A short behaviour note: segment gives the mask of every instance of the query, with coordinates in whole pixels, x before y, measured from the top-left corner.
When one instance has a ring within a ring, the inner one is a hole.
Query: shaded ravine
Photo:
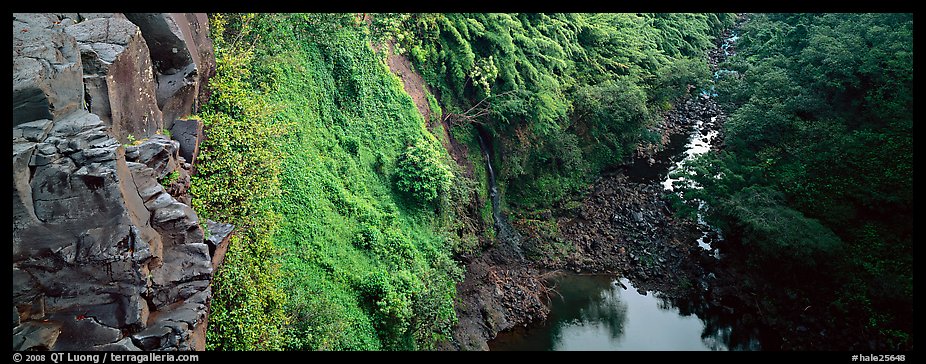
[[[507,250],[514,253],[519,261],[525,261],[521,245],[523,240],[520,234],[509,222],[507,217],[501,209],[500,196],[497,185],[495,172],[492,163],[492,156],[491,149],[486,141],[490,136],[483,128],[476,126],[477,132],[476,134],[481,150],[486,161],[486,167],[488,174],[488,183],[492,208],[493,221],[497,234],[497,239],[502,243],[511,247]]]
[[[548,316],[558,288],[554,277],[566,272],[603,274],[628,278],[634,287],[650,292],[656,292],[679,311],[679,315],[696,315],[705,322],[704,334],[724,340],[732,350],[754,349],[757,335],[754,328],[742,324],[743,313],[750,314],[745,301],[725,300],[738,288],[730,286],[715,286],[713,272],[718,268],[718,260],[695,243],[702,234],[697,222],[676,217],[665,197],[667,192],[660,183],[675,164],[684,158],[681,154],[697,118],[708,118],[719,115],[719,108],[707,98],[696,96],[675,105],[657,131],[662,135],[663,147],[641,146],[631,165],[619,165],[606,171],[591,186],[581,206],[553,212],[558,236],[545,238],[532,234],[516,235],[516,244],[512,244],[509,232],[532,231],[519,220],[508,220],[501,210],[501,192],[495,184],[496,172],[492,163],[492,138],[483,130],[476,130],[483,156],[487,161],[485,166],[493,204],[493,224],[497,230],[494,238],[487,239],[478,254],[460,257],[466,265],[465,279],[457,285],[457,302],[455,309],[458,319],[448,340],[441,343],[440,348],[446,350],[489,350],[493,339],[507,332],[514,332],[543,323]],[[550,243],[549,238],[556,239],[558,254],[537,254],[537,248]],[[712,70],[721,58],[715,56],[724,53],[719,43],[708,55]],[[722,143],[722,133],[717,139]]]
[[[560,220],[566,238],[575,242],[579,253],[569,258],[564,264],[550,263],[546,268],[579,272],[614,272],[606,276],[568,274],[551,282],[560,295],[551,297],[551,313],[546,321],[500,333],[489,345],[492,350],[756,350],[760,348],[756,332],[750,327],[737,327],[737,309],[712,302],[711,273],[703,265],[716,265],[716,257],[708,253],[711,241],[720,237],[700,218],[696,223],[675,218],[664,198],[669,171],[681,168],[685,160],[710,148],[711,144],[701,138],[718,128],[719,109],[708,97],[697,97],[695,101],[686,102],[674,111],[690,119],[693,130],[679,138],[674,136],[668,149],[677,152],[666,159],[675,163],[658,160],[653,163],[635,161],[634,166],[606,177],[597,183],[576,218]]]
[[[524,238],[510,222],[501,207],[501,200],[492,159],[492,142],[488,133],[477,126],[475,135],[484,158],[492,210],[492,223],[495,233],[493,238],[487,236],[476,254],[470,255],[465,254],[458,257],[466,264],[466,273],[463,281],[457,284],[457,298],[455,310],[458,321],[453,327],[450,337],[437,347],[442,350],[489,350],[487,342],[500,332],[531,323],[543,321],[549,312],[547,297],[549,292],[542,270],[523,256],[522,245]]]
[[[679,221],[671,212],[663,196],[688,182],[672,173],[685,170],[684,164],[699,155],[718,148],[722,142],[722,124],[726,117],[713,99],[716,95],[712,86],[678,105],[665,118],[670,127],[684,125],[685,132],[672,135],[663,149],[653,155],[637,157],[628,165],[611,169],[595,185],[576,217],[560,218],[558,222],[566,238],[575,244],[578,251],[563,261],[550,260],[540,263],[548,269],[615,273],[623,279],[571,275],[553,280],[562,295],[551,298],[551,311],[548,321],[501,333],[488,345],[496,350],[759,350],[761,333],[758,328],[741,325],[738,316],[749,312],[748,308],[721,302],[722,294],[711,286],[712,268],[717,266],[718,250],[710,245],[722,236],[699,216],[696,222]],[[734,42],[738,37],[734,30],[727,30],[719,47],[709,52],[708,58],[715,82],[723,70],[719,70],[718,64],[734,53]],[[659,300],[625,289],[622,285],[641,287],[659,296]],[[667,323],[657,328],[627,324],[642,321]],[[670,342],[633,342],[637,335]],[[626,308],[633,304],[639,307],[631,313]],[[600,306],[601,302],[613,302],[609,307]],[[608,311],[608,307],[625,309]],[[577,291],[574,287],[587,287]]]
[[[695,118],[696,122],[688,137],[688,142],[685,146],[685,151],[681,159],[669,169],[661,183],[664,189],[671,192],[675,192],[677,187],[700,188],[695,181],[689,180],[677,174],[688,171],[685,164],[710,151],[718,149],[722,140],[722,125],[727,116],[719,106],[714,99],[718,95],[714,86],[723,74],[737,72],[720,68],[720,63],[735,55],[735,44],[739,37],[737,29],[746,18],[740,15],[735,26],[724,33],[720,47],[711,50],[708,55],[709,68],[713,71],[710,86],[701,90],[699,97],[715,115],[705,118]],[[698,246],[708,251],[713,251],[713,257],[720,259],[720,251],[711,246],[709,241],[715,239],[723,239],[720,230],[709,225],[704,218],[705,213],[709,207],[703,201],[695,200],[698,204],[697,223],[702,235],[697,239]],[[683,192],[676,192],[681,196]]]

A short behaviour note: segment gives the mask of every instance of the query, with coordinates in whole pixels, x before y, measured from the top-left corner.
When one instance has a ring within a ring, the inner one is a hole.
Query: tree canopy
[[[724,66],[737,72],[725,74],[719,82],[720,98],[731,115],[724,126],[726,148],[722,153],[707,155],[696,162],[689,177],[697,181],[704,189],[687,189],[683,195],[708,202],[708,220],[739,241],[747,252],[757,274],[763,267],[776,269],[766,293],[778,301],[786,289],[773,289],[770,285],[784,285],[801,296],[793,306],[824,305],[830,317],[863,317],[862,323],[839,322],[833,326],[845,327],[863,338],[877,337],[884,349],[912,348],[913,86],[912,16],[908,14],[764,14],[752,16],[743,28],[737,55]],[[822,292],[820,286],[837,288]]]

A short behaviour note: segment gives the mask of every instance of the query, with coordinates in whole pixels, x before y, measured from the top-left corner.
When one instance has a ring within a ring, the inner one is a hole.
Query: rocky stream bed
[[[662,137],[662,145],[640,145],[632,161],[610,169],[589,187],[589,191],[581,206],[556,212],[540,218],[556,225],[555,236],[534,233],[528,219],[514,217],[510,222],[524,236],[521,245],[529,258],[512,253],[513,245],[496,241],[481,255],[467,262],[466,280],[457,286],[461,300],[457,307],[459,323],[454,330],[453,339],[443,344],[443,349],[488,350],[487,342],[500,332],[544,320],[549,312],[549,299],[557,291],[550,278],[565,272],[582,273],[607,273],[629,278],[638,290],[657,291],[666,299],[684,301],[690,306],[693,292],[700,298],[695,305],[719,306],[724,287],[714,287],[709,281],[717,276],[710,273],[717,260],[713,252],[699,246],[698,241],[709,244],[720,237],[694,221],[676,217],[665,197],[668,192],[664,186],[669,169],[685,157],[685,149],[697,142],[709,148],[722,148],[722,123],[725,117],[710,92],[703,92],[676,104],[667,114],[656,130]],[[733,51],[735,35],[729,30],[721,37],[724,41],[707,55],[712,70]],[[559,254],[530,254],[533,248],[557,245]],[[732,314],[735,308],[727,307],[726,313]]]

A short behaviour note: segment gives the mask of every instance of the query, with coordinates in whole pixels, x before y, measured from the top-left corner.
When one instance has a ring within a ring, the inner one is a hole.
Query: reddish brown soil
[[[391,71],[399,77],[403,83],[404,89],[412,98],[418,110],[424,118],[426,122],[430,123],[431,119],[431,112],[426,95],[427,92],[426,85],[423,79],[413,68],[407,57],[395,53],[394,48],[394,42],[390,40],[386,46],[388,54],[386,59],[387,64]]]

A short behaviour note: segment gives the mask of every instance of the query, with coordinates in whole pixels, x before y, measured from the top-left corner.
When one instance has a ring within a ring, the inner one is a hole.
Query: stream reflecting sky
[[[584,350],[697,351],[712,350],[726,350],[724,342],[714,335],[703,336],[705,325],[697,316],[680,314],[679,310],[651,293],[642,295],[624,279],[620,281],[628,288],[623,289],[614,278],[603,276],[564,276],[557,281],[557,290],[562,296],[552,298],[551,314],[547,321],[529,328],[499,334],[498,338],[489,343],[492,350],[554,350],[561,351]]]

